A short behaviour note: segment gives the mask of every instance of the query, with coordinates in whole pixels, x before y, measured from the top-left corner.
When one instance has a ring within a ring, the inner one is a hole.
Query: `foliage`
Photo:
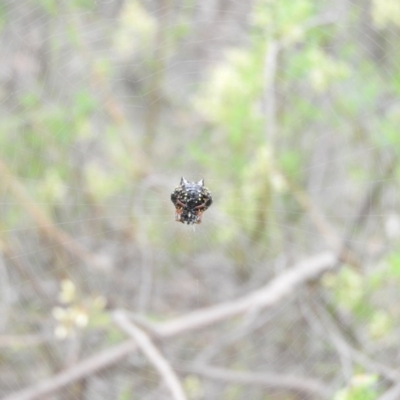
[[[315,302],[331,316],[343,341],[390,371],[398,360],[400,257],[399,171],[400,77],[399,60],[400,8],[398,0],[372,0],[368,4],[351,2],[342,10],[334,1],[298,0],[257,0],[253,2],[163,1],[159,8],[154,1],[28,0],[0,4],[0,30],[4,45],[2,52],[0,130],[1,224],[0,243],[12,295],[0,299],[0,345],[12,336],[35,337],[34,349],[23,346],[11,363],[8,346],[0,359],[0,376],[13,377],[3,385],[0,377],[0,397],[73,364],[126,338],[111,319],[112,310],[123,308],[154,322],[232,299],[256,289],[307,256],[328,250],[338,252],[346,237],[351,241],[334,270],[304,288],[274,310],[257,310],[243,318],[173,344],[154,342],[179,366],[201,359],[229,368],[239,365],[241,370],[311,376],[332,388],[334,400],[375,400],[389,383],[385,375],[347,353],[312,309]],[[176,224],[170,194],[182,175],[191,180],[204,179],[215,200],[198,227]],[[189,398],[265,399],[294,399],[289,389],[276,390],[252,385],[214,383],[191,372],[181,379]],[[130,382],[108,397],[125,399],[163,396],[156,380],[137,354],[100,379]],[[347,361],[350,366],[345,375],[342,370]]]
[[[373,375],[360,375],[353,376],[351,384],[348,388],[342,390],[334,396],[334,400],[373,400],[377,399],[378,394],[374,387],[377,381],[377,377]]]

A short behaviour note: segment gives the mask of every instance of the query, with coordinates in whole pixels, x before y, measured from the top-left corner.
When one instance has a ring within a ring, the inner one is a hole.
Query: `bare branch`
[[[9,280],[8,272],[4,260],[3,256],[0,252],[0,332],[5,331],[6,327],[9,317],[11,309],[11,286]]]
[[[118,362],[131,353],[137,350],[137,344],[135,340],[128,340],[111,348],[101,352],[69,368],[62,371],[56,375],[33,385],[28,388],[5,397],[3,400],[24,400],[43,399],[48,395],[84,378],[100,371],[105,368]]]
[[[358,350],[349,343],[341,331],[327,311],[320,304],[316,304],[318,311],[318,315],[321,319],[323,326],[331,336],[335,336],[332,340],[337,348],[341,357],[346,358],[351,357],[355,361],[361,365],[367,370],[380,375],[391,382],[396,383],[400,381],[400,372],[387,366],[377,362],[364,352]],[[347,379],[350,375],[348,373]],[[341,367],[345,369],[347,368]]]
[[[15,347],[20,348],[33,346],[37,346],[41,344],[49,341],[49,338],[40,335],[36,335],[0,335],[0,348],[10,348]]]
[[[26,263],[23,257],[17,255],[13,247],[9,241],[4,238],[4,234],[0,239],[0,248],[3,254],[6,262],[10,262],[21,277],[29,281],[31,286],[37,297],[41,299],[44,303],[48,303],[51,301],[44,288],[43,289],[43,285],[33,272],[32,272],[30,267]]]
[[[187,400],[179,380],[177,376],[168,362],[161,353],[155,346],[145,332],[131,322],[123,311],[116,311],[114,314],[114,320],[119,327],[136,341],[139,347],[158,371],[163,378],[171,393],[173,398],[176,400]]]
[[[193,331],[258,308],[270,307],[278,303],[291,294],[299,286],[317,277],[331,268],[336,262],[336,258],[330,253],[324,253],[299,263],[288,271],[281,274],[264,287],[236,300],[196,311],[171,321],[155,325],[151,330],[155,332],[160,336],[166,338]],[[45,396],[101,370],[119,361],[137,349],[137,340],[130,340],[104,351],[77,364],[73,367],[69,368],[50,378],[34,385],[29,388],[7,396],[2,400],[26,400],[41,399]]]
[[[240,371],[234,371],[207,365],[205,366],[194,366],[184,367],[183,370],[192,373],[200,375],[209,379],[231,383],[246,385],[257,385],[272,389],[282,389],[292,391],[300,392],[317,396],[325,399],[329,398],[330,393],[319,381],[305,377],[287,375],[270,373],[259,373]]]
[[[400,397],[400,383],[397,383],[397,384],[393,386],[381,396],[380,396],[378,400],[398,400]]]
[[[386,180],[392,178],[398,164],[397,156],[393,156],[384,167],[383,170],[382,179],[373,182],[367,189],[360,204],[359,209],[354,219],[348,227],[341,243],[341,254],[352,248],[351,243],[354,233],[364,225],[368,219],[374,206],[378,201],[385,186]]]
[[[354,372],[353,367],[353,362],[351,354],[351,349],[341,332],[339,327],[335,323],[323,307],[316,303],[316,307],[318,307],[318,316],[325,332],[324,336],[327,340],[329,337],[331,342],[336,349],[341,365],[341,371],[345,379],[348,380],[351,378]]]
[[[348,249],[341,246],[342,241],[341,237],[325,215],[306,192],[275,166],[277,172],[285,183],[294,199],[307,214],[311,221],[321,234],[329,248],[337,254],[338,261],[343,260],[349,264],[358,267],[359,265],[358,260],[352,252]]]
[[[14,175],[5,163],[0,158],[0,174],[3,184],[7,184],[12,194],[25,210],[32,219],[34,220],[38,227],[51,241],[56,243],[64,248],[77,257],[90,267],[95,267],[102,270],[107,269],[109,265],[92,253],[78,242],[78,241],[66,232],[58,228],[48,216],[43,211],[43,210],[34,203],[19,180]]]
[[[325,253],[313,258],[301,262],[296,266],[272,280],[268,285],[249,294],[239,299],[193,312],[186,316],[181,317],[169,322],[162,323],[158,325],[157,331],[160,336],[165,337],[171,336],[193,330],[203,328],[207,326],[244,313],[258,309],[270,307],[279,302],[294,291],[296,287],[303,283],[315,278],[332,267],[337,259],[330,253]]]

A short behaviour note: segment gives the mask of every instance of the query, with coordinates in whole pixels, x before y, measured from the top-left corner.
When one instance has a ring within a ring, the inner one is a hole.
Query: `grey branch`
[[[48,395],[86,377],[96,373],[103,369],[120,361],[137,349],[137,344],[135,340],[131,339],[99,353],[64,370],[54,376],[35,384],[28,388],[5,397],[3,400],[22,400],[43,399]]]
[[[163,378],[167,386],[170,390],[173,399],[178,400],[185,400],[187,399],[177,376],[170,365],[160,352],[152,342],[146,333],[131,322],[123,311],[116,311],[113,316],[116,323],[122,330],[133,338],[137,343],[139,347],[158,371]]]
[[[162,337],[174,336],[185,332],[199,329],[238,315],[255,310],[273,306],[292,293],[301,284],[317,277],[322,273],[328,270],[335,264],[336,258],[330,253],[325,253],[299,263],[294,267],[274,279],[268,284],[262,288],[254,291],[248,295],[229,302],[192,312],[186,316],[175,319],[169,322],[159,324],[155,331]]]
[[[305,377],[287,375],[271,373],[259,373],[239,371],[234,371],[222,368],[219,368],[207,365],[208,366],[191,366],[183,368],[184,371],[200,375],[209,379],[231,383],[247,385],[256,385],[268,388],[289,390],[310,395],[318,396],[318,398],[328,399],[330,394],[328,390],[319,382],[316,380]]]
[[[336,257],[331,253],[324,253],[301,262],[286,272],[279,275],[264,287],[236,300],[189,313],[188,315],[163,323],[155,325],[152,330],[162,337],[170,337],[209,326],[235,316],[257,309],[272,307],[293,293],[296,288],[305,283],[316,278],[333,267],[336,263]],[[136,340],[131,339],[115,346],[78,363],[73,367],[64,370],[53,376],[26,389],[7,396],[2,400],[27,400],[42,399],[47,395],[63,388],[72,383],[83,379],[103,369],[120,361],[138,348]]]
[[[5,331],[11,310],[11,298],[12,296],[8,273],[6,265],[4,261],[3,254],[0,253],[0,313],[0,332]]]
[[[397,383],[397,384],[393,386],[381,396],[380,396],[378,400],[398,400],[400,397],[400,383]]]

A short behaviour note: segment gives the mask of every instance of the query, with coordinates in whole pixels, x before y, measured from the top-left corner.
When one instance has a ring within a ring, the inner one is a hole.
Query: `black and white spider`
[[[182,176],[179,187],[178,185],[175,189],[171,195],[171,200],[174,204],[176,209],[175,220],[178,222],[190,224],[200,224],[202,221],[202,214],[209,208],[212,203],[212,197],[210,192],[204,185],[204,180],[202,179],[197,182],[189,182]]]

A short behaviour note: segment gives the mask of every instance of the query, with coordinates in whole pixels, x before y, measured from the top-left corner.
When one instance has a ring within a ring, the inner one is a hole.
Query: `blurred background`
[[[400,1],[393,0],[1,0],[0,5],[0,227],[0,395],[1,399],[45,381],[128,339],[113,321],[113,310],[124,309],[147,321],[164,321],[243,296],[263,286],[304,259],[329,251],[341,258],[335,270],[301,287],[275,306],[167,340],[153,340],[177,374],[188,399],[263,400],[335,399],[346,400],[399,400],[400,362],[400,216],[399,212],[400,148]],[[157,371],[139,351],[41,397],[15,395],[15,399],[84,399],[155,400],[172,398]],[[170,195],[183,176],[191,182],[203,178],[215,201],[198,226],[188,226],[175,222]]]

